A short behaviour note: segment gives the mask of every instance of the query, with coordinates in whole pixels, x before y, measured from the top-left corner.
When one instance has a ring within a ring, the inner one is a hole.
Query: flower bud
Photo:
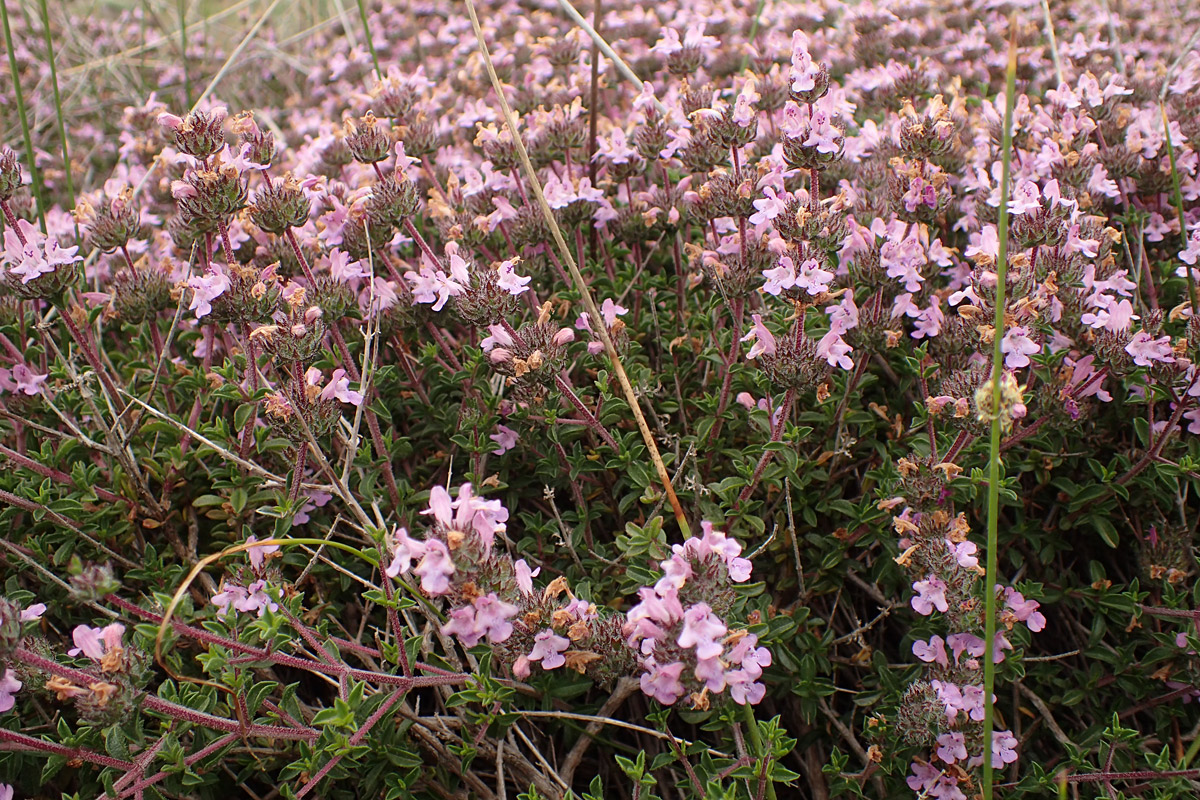
[[[300,227],[309,219],[310,202],[294,179],[289,175],[282,181],[274,182],[258,190],[249,209],[251,220],[265,232],[281,235],[291,228]]]
[[[213,113],[197,111],[193,112],[183,119],[170,114],[161,114],[158,119],[159,124],[171,132],[178,148],[181,152],[199,159],[206,159],[218,151],[224,144],[223,124],[225,119],[224,109]]]
[[[380,126],[373,112],[369,111],[357,122],[347,119],[345,140],[354,159],[364,163],[373,164],[387,159],[391,151],[391,138],[385,126]]]

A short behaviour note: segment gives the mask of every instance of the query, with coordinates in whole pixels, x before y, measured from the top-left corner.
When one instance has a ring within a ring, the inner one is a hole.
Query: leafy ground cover
[[[1200,596],[1195,579],[1200,417],[1200,268],[1200,10],[1188,4],[1087,2],[607,3],[457,2],[92,6],[5,2],[0,167],[0,558],[0,798],[17,797],[757,798],[1194,797],[1200,788]]]

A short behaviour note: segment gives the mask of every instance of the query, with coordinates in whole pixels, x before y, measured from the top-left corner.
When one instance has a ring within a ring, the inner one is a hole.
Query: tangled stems
[[[1001,151],[1002,167],[998,229],[999,248],[996,267],[995,328],[991,385],[992,395],[991,399],[992,417],[990,430],[986,562],[984,583],[985,603],[985,642],[989,652],[984,660],[983,800],[993,800],[992,744],[994,724],[995,659],[989,656],[996,633],[996,583],[998,568],[999,483],[1000,479],[1002,414],[1001,410],[1001,380],[1003,365],[1003,344],[1009,212],[1008,205],[1012,147],[1012,131],[1017,60],[1016,31],[1016,13],[1010,19],[1010,35],[1006,82],[1006,107]]]

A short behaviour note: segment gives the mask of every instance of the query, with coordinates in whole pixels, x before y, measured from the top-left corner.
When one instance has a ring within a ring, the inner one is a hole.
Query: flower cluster
[[[694,708],[708,709],[711,695],[726,691],[737,704],[758,703],[765,697],[766,687],[759,681],[765,668],[772,663],[769,649],[758,646],[758,636],[744,629],[730,629],[725,621],[736,599],[731,584],[748,581],[751,571],[750,561],[740,556],[742,545],[704,521],[702,537],[693,537],[672,548],[672,555],[659,565],[663,575],[654,585],[639,589],[640,603],[627,612],[624,630],[629,646],[636,651],[643,671],[640,680],[642,692],[669,706],[686,695]]]

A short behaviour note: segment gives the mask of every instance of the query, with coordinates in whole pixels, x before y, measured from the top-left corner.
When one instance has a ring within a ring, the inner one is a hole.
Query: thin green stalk
[[[358,6],[366,40],[373,62],[377,78],[382,80],[383,75],[377,53],[370,30],[366,6],[366,0],[358,0]]]
[[[1009,55],[1006,80],[1006,106],[1002,145],[1002,167],[999,217],[997,226],[999,243],[997,263],[992,380],[991,420],[988,490],[988,518],[984,588],[985,594],[984,714],[983,727],[983,800],[992,800],[994,779],[991,756],[994,722],[995,663],[992,654],[996,631],[996,584],[998,568],[998,536],[1001,424],[1001,387],[1007,259],[1009,182],[1010,178],[1017,47],[1015,39],[1016,22],[1015,15],[1010,19]]]
[[[764,761],[764,769],[766,769],[765,760],[771,756],[764,746],[758,729],[753,707],[749,702],[743,706],[743,712],[746,722],[746,729],[754,754]],[[768,778],[765,787],[767,800],[776,800],[777,796],[773,782]]]
[[[73,208],[76,202],[69,151],[56,66],[56,60],[50,28],[50,22],[46,0],[40,0],[40,9],[54,100],[55,104],[57,123],[61,144],[67,193],[69,205]],[[78,225],[76,221],[75,226],[76,242],[80,238]]]
[[[28,163],[32,179],[32,187],[36,202],[36,208],[42,233],[46,232],[45,212],[41,174],[38,168],[25,106],[8,14],[7,0],[0,0],[0,20],[2,20],[16,104],[22,130]]]
[[[1188,246],[1188,235],[1185,212],[1174,150],[1169,129],[1169,122],[1165,107],[1160,100],[1160,110],[1164,127],[1165,142],[1169,158],[1173,189],[1173,198],[1180,228],[1179,232],[1184,249]],[[1195,283],[1191,268],[1185,265],[1185,274],[1187,278],[1189,301],[1193,315],[1197,313],[1198,307],[1198,301]]]
[[[766,0],[759,0],[752,22],[751,28],[748,37],[748,43],[753,44],[760,25],[761,17],[766,5]],[[749,49],[743,56],[741,64],[741,71],[745,71],[748,66],[750,58]]]

